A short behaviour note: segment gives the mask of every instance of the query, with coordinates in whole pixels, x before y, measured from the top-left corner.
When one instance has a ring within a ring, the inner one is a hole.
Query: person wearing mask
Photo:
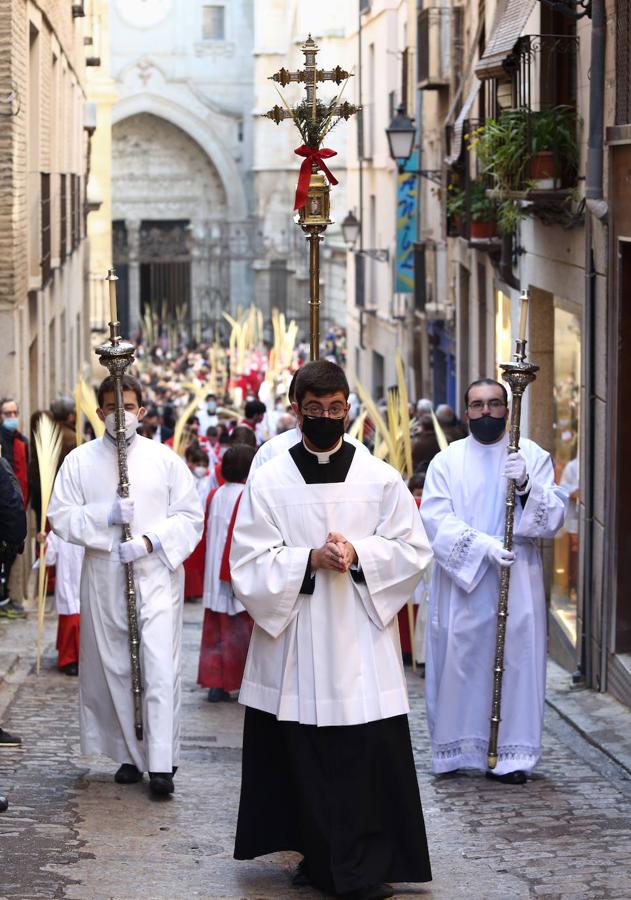
[[[244,860],[283,850],[300,851],[304,857],[294,876],[294,885],[311,883],[320,891],[357,900],[379,900],[395,894],[388,881],[423,882],[432,878],[407,716],[409,708],[396,616],[409,597],[431,555],[418,510],[398,471],[344,440],[349,390],[342,368],[323,360],[306,363],[297,374],[293,407],[300,424],[302,440],[268,462],[246,484],[238,510],[229,561],[234,592],[255,622],[239,699],[245,706],[241,794],[234,857]]]
[[[105,423],[104,437],[78,447],[67,456],[56,479],[48,514],[53,531],[64,540],[85,547],[81,595],[81,640],[79,672],[81,743],[82,753],[108,756],[120,764],[114,779],[121,785],[141,781],[144,770],[149,772],[151,792],[164,795],[174,791],[173,775],[179,763],[183,562],[198,544],[203,528],[203,513],[192,475],[183,460],[163,445],[136,434],[144,413],[140,384],[128,374],[122,379],[130,490],[129,498],[119,497],[115,418],[115,379],[108,377],[99,386],[97,415]],[[133,563],[138,613],[144,740],[138,741],[135,734],[126,606],[125,563]],[[121,525],[129,524],[133,538],[121,543]]]
[[[0,457],[0,579],[3,584],[6,564],[7,560],[12,561],[16,555],[22,552],[23,544],[27,534],[27,525],[25,509],[22,492],[11,467],[7,461]],[[20,737],[9,732],[0,727],[0,748],[12,748],[21,746],[22,741]],[[7,811],[9,804],[5,795],[0,795],[0,812]]]
[[[208,499],[206,508],[204,581],[203,600],[205,608],[197,681],[200,686],[208,689],[207,700],[214,703],[230,699],[230,692],[240,689],[252,627],[252,621],[242,605],[234,595],[231,584],[230,570],[228,562],[236,512],[256,449],[240,442],[230,447],[224,456],[221,464],[223,483]]]
[[[255,471],[268,461],[301,441],[302,436],[298,422],[296,419],[293,427],[279,433],[265,443],[259,448],[250,468],[250,477],[252,477]],[[345,432],[344,440],[350,443],[361,453],[369,453],[365,445]],[[295,384],[300,368],[294,374],[288,387],[288,399],[292,407],[295,400]]]
[[[214,469],[209,468],[209,457],[205,450],[195,443],[186,449],[185,458],[188,466],[195,480],[196,489],[203,509],[205,509],[207,500],[210,493],[218,487]],[[202,596],[204,576],[204,544],[202,538],[193,552],[184,563],[185,578],[184,595],[185,601],[193,601]]]
[[[164,443],[173,437],[173,431],[162,424],[161,417],[159,411],[156,406],[151,406],[146,411],[144,418],[140,423],[139,434],[149,439],[159,443]]]
[[[509,784],[523,784],[540,758],[546,671],[547,621],[543,574],[539,542],[553,536],[563,523],[567,498],[564,490],[555,484],[551,455],[531,440],[522,439],[518,453],[508,453],[508,399],[506,387],[487,377],[471,383],[464,396],[470,435],[440,452],[428,466],[420,512],[436,559],[430,591],[429,628],[426,665],[426,705],[435,774],[468,768],[486,770],[493,685],[500,569],[511,567],[497,766],[487,776]],[[516,496],[513,552],[503,549],[507,479],[515,480]]]
[[[10,466],[20,487],[25,508],[27,508],[29,500],[29,455],[28,440],[19,430],[20,420],[19,407],[14,398],[3,398],[0,402],[0,453]],[[16,563],[17,555],[14,555],[12,560],[6,562],[0,604],[0,616],[8,618],[23,618],[26,614],[21,600],[11,598],[24,594],[21,565]]]

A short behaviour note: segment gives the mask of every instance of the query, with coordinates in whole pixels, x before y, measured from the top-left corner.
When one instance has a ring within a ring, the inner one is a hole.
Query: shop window
[[[577,635],[577,607],[580,485],[579,480],[579,450],[578,446],[581,349],[580,319],[576,314],[558,306],[554,309],[554,386],[553,457],[557,482],[565,486],[570,498],[565,525],[557,534],[554,541],[554,564],[551,595],[551,610],[570,644],[575,647]]]

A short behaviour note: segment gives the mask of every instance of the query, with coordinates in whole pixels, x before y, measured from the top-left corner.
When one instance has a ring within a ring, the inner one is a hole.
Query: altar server
[[[244,444],[236,444],[228,449],[221,462],[223,485],[214,491],[208,499],[206,518],[203,603],[205,608],[197,683],[208,689],[208,702],[230,700],[230,692],[240,689],[252,627],[252,620],[234,594],[231,583],[229,556],[235,519],[243,488],[256,450]]]
[[[397,626],[397,611],[406,603],[431,555],[417,507],[397,470],[344,441],[349,389],[343,371],[331,361],[306,363],[296,378],[294,407],[302,434],[300,442],[271,460],[247,483],[237,516],[230,559],[234,591],[255,621],[240,697],[246,706],[241,797],[234,857],[246,859],[277,851],[294,850],[305,855],[294,877],[294,884],[312,883],[322,891],[359,900],[393,896],[387,881],[422,882],[432,878],[407,718],[409,708]]]
[[[57,646],[58,656],[58,668],[68,676],[78,676],[80,641],[80,585],[84,551],[82,546],[64,541],[51,531],[48,535],[42,533],[38,535],[38,540],[41,544],[46,543],[46,566],[55,566],[55,579],[54,596],[56,610],[58,614]]]
[[[552,538],[563,522],[566,503],[564,491],[555,484],[551,456],[531,440],[522,439],[519,452],[508,454],[508,399],[505,387],[489,378],[475,381],[464,395],[470,434],[467,438],[458,440],[434,457],[428,468],[420,511],[436,558],[431,586],[426,669],[426,699],[434,772],[442,773],[462,768],[485,769],[491,710],[500,567],[511,566],[497,767],[487,775],[511,784],[523,783],[540,758],[546,669],[546,608],[539,539]],[[507,478],[516,479],[514,552],[503,549]]]
[[[53,529],[62,539],[85,547],[81,594],[80,704],[81,752],[108,756],[121,764],[114,778],[123,785],[141,780],[143,771],[149,771],[151,791],[160,795],[174,792],[172,773],[179,762],[183,562],[199,541],[203,525],[203,513],[192,476],[183,460],[162,444],[135,434],[143,413],[140,384],[128,375],[123,378],[130,498],[122,499],[117,495],[118,475],[114,417],[115,399],[113,379],[107,377],[98,390],[99,416],[105,423],[105,435],[70,452],[57,477],[48,515]],[[140,642],[144,735],[142,743],[135,737],[123,563],[134,562]],[[121,543],[121,524],[129,523],[134,540]]]
[[[296,426],[280,433],[268,440],[260,446],[250,468],[250,477],[252,477],[255,471],[275,456],[280,454],[299,443],[302,439],[300,428],[298,423]],[[295,399],[295,387],[296,379],[300,370],[298,369],[292,377],[288,390],[288,399],[293,406]],[[348,433],[344,433],[344,439],[363,452],[369,452],[363,443],[352,437]]]

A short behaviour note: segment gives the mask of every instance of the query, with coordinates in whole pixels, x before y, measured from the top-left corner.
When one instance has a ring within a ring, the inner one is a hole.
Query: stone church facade
[[[267,77],[283,65],[303,66],[304,60],[299,48],[311,27],[321,47],[321,64],[344,64],[342,31],[317,30],[318,23],[332,22],[330,1],[307,16],[298,1],[204,0],[111,0],[112,73],[119,96],[113,109],[112,210],[114,259],[120,279],[119,292],[124,330],[136,334],[151,308],[160,317],[186,323],[184,331],[194,338],[215,333],[223,311],[233,312],[253,302],[268,315],[274,305],[297,320],[302,331],[308,330],[308,253],[303,234],[291,220],[299,160],[293,153],[301,138],[287,122],[281,129],[259,115],[279,100]],[[346,254],[338,226],[328,228],[322,254],[323,336],[331,325],[345,325]],[[330,168],[344,172],[346,137],[341,130],[332,134],[334,148],[340,151]],[[337,222],[346,214],[344,177],[331,194]]]

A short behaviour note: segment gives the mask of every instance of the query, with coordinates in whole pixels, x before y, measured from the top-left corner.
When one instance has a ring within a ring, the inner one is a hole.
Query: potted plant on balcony
[[[462,217],[465,209],[465,194],[461,187],[455,183],[450,183],[447,187],[446,212],[448,219],[448,231],[451,236],[458,236],[461,232]]]
[[[505,234],[512,233],[518,221],[527,215],[515,194],[523,191],[527,176],[529,159],[528,144],[528,129],[527,110],[504,110],[496,119],[487,119],[483,125],[467,136],[469,150],[475,152],[481,172],[492,178],[498,229]]]
[[[496,201],[488,197],[485,181],[476,178],[471,184],[470,197],[470,239],[487,239],[497,236],[497,223],[498,209]]]
[[[530,177],[533,189],[556,189],[560,184],[562,170],[566,173],[575,174],[578,166],[578,152],[577,130],[578,120],[576,110],[569,105],[561,105],[548,109],[532,113],[531,121],[532,154],[530,162]]]

